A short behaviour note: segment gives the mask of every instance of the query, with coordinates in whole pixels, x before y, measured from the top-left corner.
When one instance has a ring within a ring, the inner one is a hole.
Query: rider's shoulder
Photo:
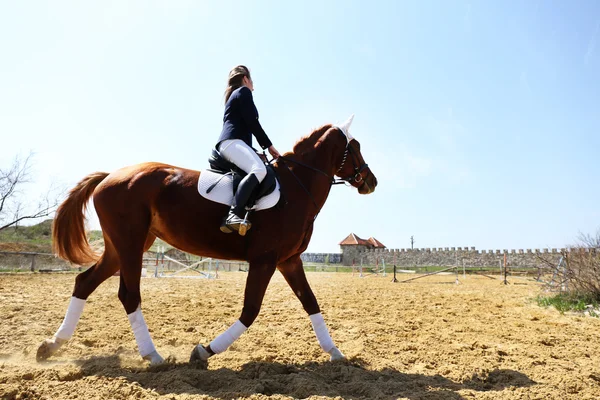
[[[233,96],[234,94],[239,97],[252,97],[252,92],[249,88],[245,86],[240,86],[242,87],[236,88],[232,94]]]

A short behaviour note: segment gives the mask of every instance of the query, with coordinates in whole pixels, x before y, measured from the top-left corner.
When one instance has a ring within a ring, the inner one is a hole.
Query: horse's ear
[[[344,123],[337,125],[337,126],[344,134],[347,138],[348,142],[350,142],[353,138],[349,131],[351,125],[353,121],[354,115],[353,113]]]

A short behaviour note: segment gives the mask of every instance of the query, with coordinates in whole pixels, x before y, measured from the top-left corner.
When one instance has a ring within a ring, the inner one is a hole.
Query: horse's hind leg
[[[82,313],[86,301],[90,294],[103,282],[112,275],[119,269],[119,264],[113,254],[108,247],[97,263],[78,275],[76,281],[73,293],[65,316],[61,325],[53,337],[44,341],[38,349],[36,356],[38,361],[44,360],[52,355],[67,341],[71,338],[74,332]]]
[[[117,257],[121,266],[119,291],[118,296],[127,314],[138,348],[139,352],[143,359],[150,361],[151,365],[156,365],[165,361],[157,351],[150,335],[149,330],[142,313],[141,306],[140,281],[143,257],[143,252],[149,248],[155,240],[155,236],[149,234],[147,227],[129,225],[128,232],[115,232],[110,236],[117,249]]]

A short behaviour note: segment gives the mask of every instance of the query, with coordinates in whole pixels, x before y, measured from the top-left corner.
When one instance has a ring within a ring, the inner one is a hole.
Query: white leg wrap
[[[331,337],[329,333],[325,322],[321,313],[317,313],[309,316],[315,333],[318,341],[321,347],[325,352],[329,353],[335,346]]]
[[[149,333],[147,325],[145,321],[140,306],[136,311],[128,315],[129,320],[134,334],[139,351],[141,356],[144,357],[156,351],[155,347]]]
[[[63,321],[57,332],[55,333],[55,337],[65,341],[71,338],[75,330],[79,320],[83,311],[86,300],[79,299],[75,297],[71,297],[67,312]]]
[[[210,347],[212,351],[216,354],[222,353],[224,351],[236,340],[248,329],[238,320],[232,325],[224,332],[216,338],[210,343]]]

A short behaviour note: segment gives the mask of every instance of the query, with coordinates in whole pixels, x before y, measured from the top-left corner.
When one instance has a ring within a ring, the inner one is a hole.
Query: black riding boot
[[[235,230],[241,235],[244,236],[251,227],[251,223],[245,219],[246,212],[245,207],[249,200],[252,193],[259,185],[259,181],[254,174],[247,174],[242,180],[239,185],[235,195],[234,200],[228,215],[224,220],[220,228],[222,232],[229,233]]]

